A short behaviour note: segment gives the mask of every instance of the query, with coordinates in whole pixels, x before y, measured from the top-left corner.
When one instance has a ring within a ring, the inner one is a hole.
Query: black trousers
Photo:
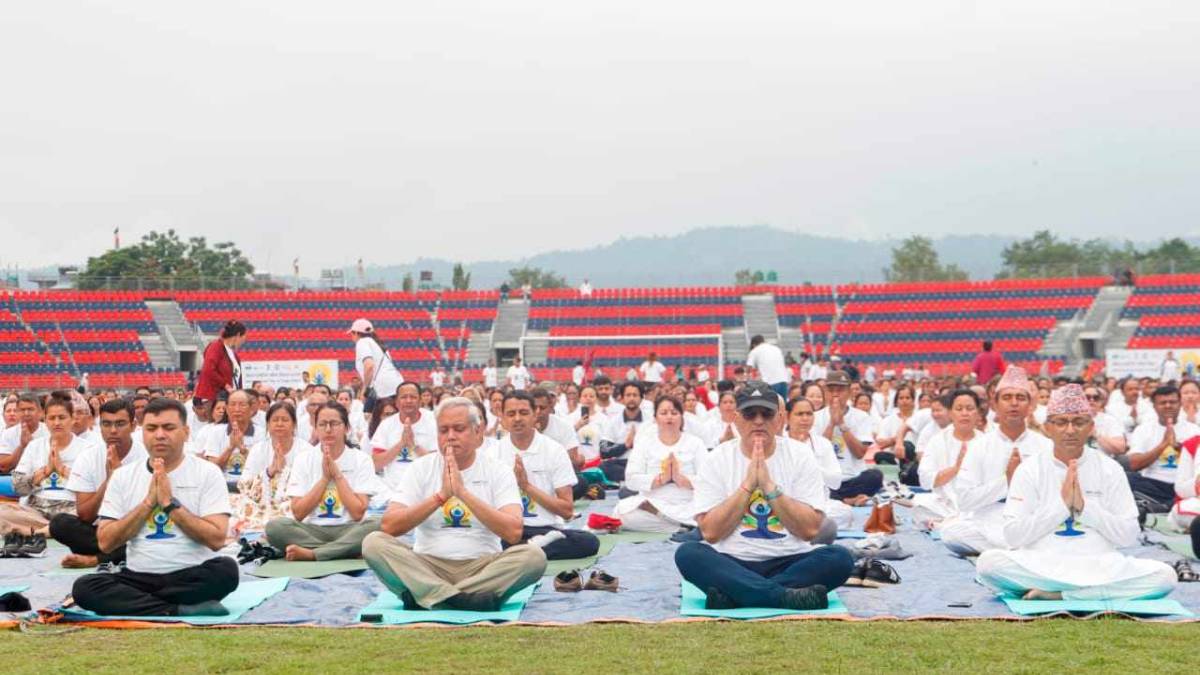
[[[610,482],[618,483],[624,481],[627,463],[627,459],[622,458],[620,459],[609,459],[602,461],[599,467]]]
[[[569,560],[589,557],[597,554],[600,542],[596,535],[586,531],[545,526],[532,526],[526,525],[523,529],[521,544],[525,543],[532,537],[554,531],[560,532],[566,536],[546,546],[542,550],[548,560]],[[505,543],[504,548],[508,549],[509,545]]]
[[[65,545],[75,554],[96,556],[100,563],[112,562],[116,563],[125,561],[125,545],[107,554],[99,550],[97,539],[97,528],[93,525],[83,521],[73,514],[58,514],[50,519],[49,526],[49,531],[51,538]]]
[[[105,616],[174,616],[179,614],[179,605],[190,605],[224,598],[238,588],[239,571],[236,561],[228,556],[216,556],[199,565],[164,574],[144,573],[124,569],[114,574],[92,574],[78,578],[73,585],[73,598],[80,607]]]
[[[1146,502],[1150,513],[1166,513],[1170,511],[1174,503],[1175,493],[1173,484],[1171,483],[1148,478],[1136,472],[1125,472],[1135,499]]]
[[[879,492],[883,484],[883,473],[877,469],[867,469],[858,475],[844,480],[838,489],[830,491],[830,498],[840,500],[861,495],[871,496]]]

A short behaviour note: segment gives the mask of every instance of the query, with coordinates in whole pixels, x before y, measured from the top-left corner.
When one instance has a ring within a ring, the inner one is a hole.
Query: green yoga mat
[[[463,625],[484,622],[501,622],[516,621],[537,587],[536,583],[521,590],[509,597],[500,610],[493,612],[478,612],[446,609],[422,610],[405,610],[399,597],[389,590],[385,590],[369,605],[360,611],[358,619],[363,622],[363,615],[378,615],[382,620],[368,622],[383,625],[396,625],[431,622]]]
[[[248,611],[286,588],[289,580],[285,578],[246,582],[242,582],[236,590],[220,602],[230,611],[228,615],[187,617],[167,616],[102,616],[77,607],[66,608],[61,611],[67,621],[97,621],[112,620],[149,621],[167,623],[185,623],[191,625],[216,625],[234,623]]]
[[[1091,614],[1102,612],[1115,612],[1133,615],[1154,616],[1176,615],[1181,616],[1193,616],[1192,612],[1185,608],[1176,600],[1165,598],[1150,600],[1113,600],[1109,601],[1095,600],[1025,600],[1013,597],[1001,598],[1011,611],[1021,616],[1029,616],[1063,612]]]
[[[20,585],[16,586],[0,586],[0,596],[10,593],[20,593],[28,590],[29,586],[27,585]]]
[[[684,579],[681,590],[681,614],[685,616],[693,616],[747,620],[793,615],[841,615],[848,614],[848,610],[836,593],[831,591],[828,595],[828,609],[803,611],[775,608],[741,608],[718,610],[705,609],[706,594],[697,587]]]
[[[301,561],[271,560],[247,572],[251,575],[263,578],[293,578],[314,579],[341,573],[355,572],[368,569],[366,562],[361,559],[348,559],[344,560],[316,561]]]
[[[96,573],[97,568],[93,567],[87,568],[56,568],[40,572],[40,576],[55,577],[76,577]]]
[[[611,481],[606,477],[601,469],[597,468],[589,468],[580,472],[580,476],[587,480],[590,483],[598,483],[607,486],[615,486],[620,485]]]
[[[838,530],[836,539],[865,539],[870,535],[861,529],[859,530]]]

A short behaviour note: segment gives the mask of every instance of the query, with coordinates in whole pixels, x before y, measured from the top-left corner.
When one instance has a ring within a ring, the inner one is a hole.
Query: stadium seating
[[[1127,345],[1131,348],[1162,348],[1179,347],[1181,343],[1200,344],[1200,274],[1179,274],[1175,275],[1153,275],[1139,278],[1122,314],[1122,318],[1138,319],[1138,327]]]
[[[495,319],[499,294],[494,291],[432,291],[413,293],[370,291],[286,292],[188,291],[173,294],[188,320],[198,323],[205,334],[217,335],[226,321],[235,318],[247,325],[248,338],[240,353],[243,360],[335,359],[339,361],[339,378],[344,384],[354,375],[354,345],[346,331],[352,321],[363,316],[371,320],[403,377],[424,381],[432,367],[463,368],[463,376],[478,376],[477,368],[464,368],[468,341],[473,331],[489,332]]]
[[[1046,364],[1052,373],[1061,369],[1063,359],[1038,356],[1046,335],[1059,322],[1089,308],[1098,289],[1109,281],[1104,276],[1075,279],[1053,279],[904,283],[840,286],[835,295],[843,304],[831,351],[879,369],[901,369],[918,365],[933,373],[961,372],[978,352],[981,339],[991,339],[1008,360],[1037,372]]]

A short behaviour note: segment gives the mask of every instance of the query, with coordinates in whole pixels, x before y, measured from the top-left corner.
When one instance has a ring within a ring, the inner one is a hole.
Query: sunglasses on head
[[[761,417],[765,421],[770,421],[775,417],[776,411],[766,408],[755,407],[753,408],[748,408],[740,411],[741,416],[748,421],[753,421],[757,418]]]

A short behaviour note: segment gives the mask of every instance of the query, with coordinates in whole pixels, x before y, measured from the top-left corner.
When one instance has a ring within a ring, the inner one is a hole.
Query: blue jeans
[[[788,393],[788,384],[787,381],[773,384],[769,386],[779,395],[782,400],[787,401]]]
[[[689,542],[680,545],[675,554],[676,565],[684,578],[705,592],[712,588],[720,589],[741,607],[782,607],[785,589],[800,588],[820,584],[831,590],[843,585],[852,572],[854,561],[848,550],[838,545],[821,546],[809,552],[759,561],[742,560],[719,552],[706,543]]]

